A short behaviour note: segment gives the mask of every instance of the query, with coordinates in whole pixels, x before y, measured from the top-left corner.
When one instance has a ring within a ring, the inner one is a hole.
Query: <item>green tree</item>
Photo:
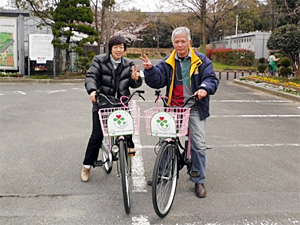
[[[276,7],[277,9],[278,17],[276,25],[278,27],[288,24],[300,24],[300,0],[275,0]]]
[[[270,36],[267,43],[267,48],[271,49],[272,50],[279,50],[287,56],[292,60],[294,69],[296,70],[296,74],[299,79],[300,77],[300,59],[299,55],[300,51],[300,27],[296,25],[292,24],[288,24],[280,27],[274,30],[272,34]]]
[[[53,43],[54,46],[60,49],[65,50],[66,54],[65,70],[70,72],[70,55],[73,51],[81,55],[84,53],[83,46],[87,43],[92,43],[97,40],[98,33],[95,29],[91,27],[93,20],[93,14],[90,7],[90,0],[60,0],[53,14],[54,24],[52,31],[54,36]],[[72,37],[77,33],[83,36],[80,40],[73,44]]]

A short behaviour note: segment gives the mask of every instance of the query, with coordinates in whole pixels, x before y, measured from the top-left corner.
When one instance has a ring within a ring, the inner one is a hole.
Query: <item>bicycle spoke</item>
[[[177,179],[177,154],[175,146],[176,145],[164,143],[161,148],[155,165],[153,183],[154,181],[153,188],[153,193],[152,191],[154,208],[157,214],[161,217],[163,217],[168,214],[174,199],[176,189]]]

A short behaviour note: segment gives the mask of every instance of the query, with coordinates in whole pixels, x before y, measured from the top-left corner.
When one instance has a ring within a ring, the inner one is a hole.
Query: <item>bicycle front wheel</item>
[[[111,150],[112,146],[112,142],[111,138],[106,136],[107,137],[104,137],[102,142],[100,155],[102,155],[102,161],[106,163],[103,164],[105,172],[108,174],[112,171],[113,162]]]
[[[162,218],[166,216],[169,212],[173,203],[175,195],[177,185],[178,161],[178,157],[175,144],[171,143],[164,142],[161,146],[155,162],[153,173],[152,182],[152,200],[154,209],[157,215]]]
[[[130,188],[129,179],[130,173],[128,169],[127,158],[127,153],[124,142],[123,140],[120,140],[119,145],[120,164],[121,181],[122,185],[123,198],[125,210],[128,215],[130,212]]]

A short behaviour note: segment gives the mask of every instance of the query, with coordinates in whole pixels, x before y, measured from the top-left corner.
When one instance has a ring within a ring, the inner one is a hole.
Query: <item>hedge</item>
[[[234,49],[228,48],[230,49],[207,49],[206,54],[212,61],[229,65],[248,66],[254,65],[254,59],[255,55],[253,51],[244,49]]]

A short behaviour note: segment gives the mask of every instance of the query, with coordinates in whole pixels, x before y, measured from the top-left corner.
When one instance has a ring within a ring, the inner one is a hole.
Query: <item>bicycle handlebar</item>
[[[155,90],[155,95],[157,96],[155,100],[155,104],[160,98],[162,100],[164,104],[168,106],[167,101],[166,103],[166,99],[168,99],[168,97],[166,96],[162,96],[161,94],[161,90],[157,89],[159,90]],[[185,107],[188,102],[192,99],[195,100],[195,97],[197,97],[197,95],[191,95],[184,103],[182,106],[179,105],[176,101],[172,100],[170,100],[179,106],[182,107]]]
[[[105,98],[108,102],[109,103],[113,106],[119,106],[121,102],[121,104],[125,107],[129,107],[126,104],[130,101],[133,96],[137,94],[140,97],[145,101],[145,98],[141,95],[146,92],[143,90],[138,90],[134,91],[131,95],[130,93],[130,96],[121,96],[120,99],[113,97],[116,101],[119,101],[117,102],[112,102],[107,96],[103,94],[98,91],[96,93],[96,99],[97,103],[99,103],[100,97],[100,96]],[[126,98],[125,102],[124,100],[123,102],[123,98]]]

